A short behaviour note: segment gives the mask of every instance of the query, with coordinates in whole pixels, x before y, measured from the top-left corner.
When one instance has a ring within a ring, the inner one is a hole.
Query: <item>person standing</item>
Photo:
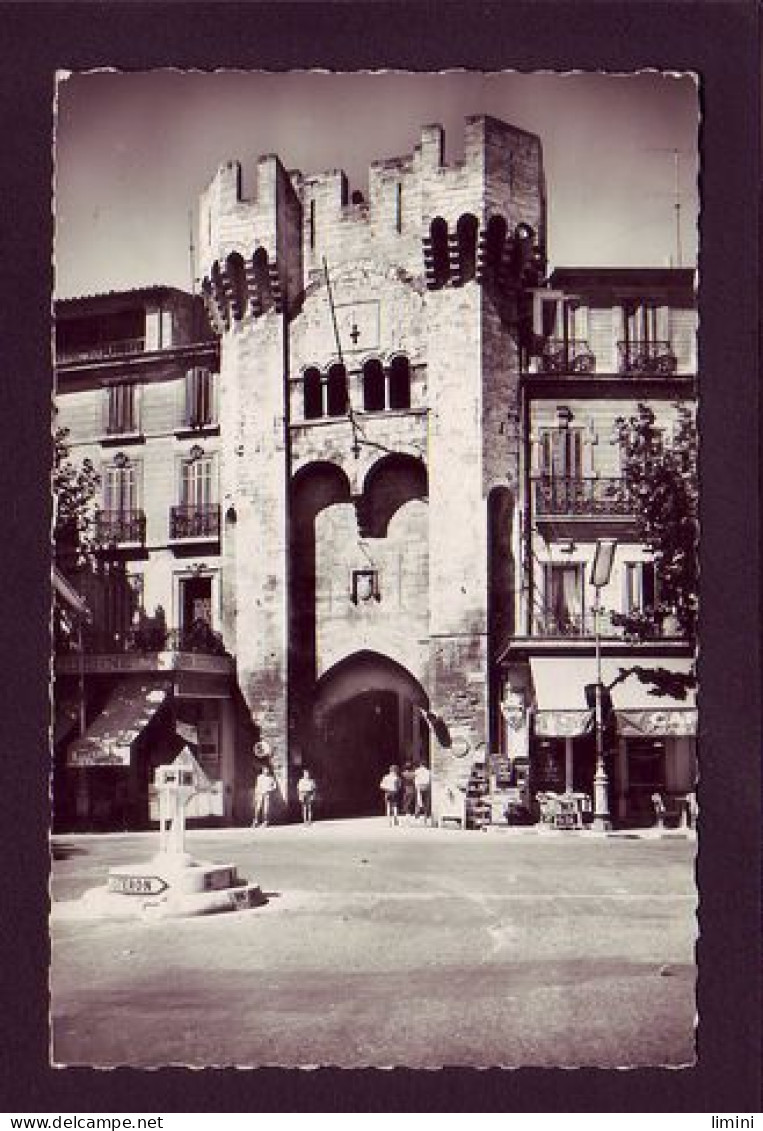
[[[386,813],[390,826],[398,824],[400,793],[402,784],[397,765],[392,765],[387,773],[381,778],[380,787],[384,797]]]
[[[414,767],[411,763],[407,763],[403,768],[401,776],[402,780],[401,809],[401,813],[406,819],[406,823],[411,823],[408,819],[414,817],[415,807],[415,800],[416,796]]]
[[[256,780],[254,800],[255,801],[253,827],[257,827],[260,825],[267,826],[269,823],[271,803],[271,799],[277,787],[276,781],[269,767],[265,766],[261,770]]]
[[[302,813],[302,820],[305,825],[312,825],[313,807],[317,786],[315,779],[311,775],[309,770],[305,768],[299,781],[297,787],[298,797],[301,805]]]
[[[414,774],[414,782],[416,797],[415,817],[423,816],[425,825],[430,817],[431,807],[431,773],[426,765],[420,762]]]

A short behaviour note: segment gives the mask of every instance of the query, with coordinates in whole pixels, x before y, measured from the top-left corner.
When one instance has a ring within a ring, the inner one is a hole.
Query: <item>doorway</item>
[[[324,676],[317,686],[313,706],[312,731],[304,760],[318,781],[321,815],[335,817],[380,815],[383,810],[379,782],[393,763],[402,770],[406,764],[429,763],[429,729],[420,722],[428,701],[422,687],[407,670],[388,658],[372,653],[361,653],[342,662]]]

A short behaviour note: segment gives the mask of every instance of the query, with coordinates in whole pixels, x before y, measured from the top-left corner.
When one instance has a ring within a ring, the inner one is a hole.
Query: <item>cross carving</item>
[[[354,345],[356,344],[360,336],[360,332],[357,324],[353,321],[352,328],[350,332],[350,336]]]

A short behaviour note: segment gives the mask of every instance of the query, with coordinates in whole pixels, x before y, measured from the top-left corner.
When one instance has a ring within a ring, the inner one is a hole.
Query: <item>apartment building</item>
[[[663,610],[644,640],[627,635],[611,614],[631,614],[660,607],[660,581],[652,556],[640,541],[638,518],[623,476],[623,452],[617,436],[616,420],[632,418],[644,404],[654,412],[656,432],[669,444],[676,428],[678,404],[694,409],[696,369],[696,316],[692,271],[668,269],[558,269],[534,299],[541,346],[521,379],[523,489],[516,548],[522,571],[516,627],[501,657],[503,684],[500,746],[529,770],[528,794],[578,791],[591,795],[595,764],[595,734],[586,689],[597,682],[595,637],[599,636],[602,683],[612,686],[613,728],[606,742],[610,816],[619,823],[644,824],[655,820],[654,793],[677,805],[693,791],[696,773],[697,702],[691,689],[683,698],[652,694],[654,685],[620,673],[636,666],[690,675],[695,641],[687,640],[670,610]],[[597,542],[615,542],[612,569],[598,601],[591,577]]]
[[[221,504],[219,492],[219,351],[200,300],[165,286],[60,301],[56,305],[56,426],[65,430],[71,461],[91,460],[101,481],[93,522],[97,551],[93,567],[82,570],[64,559],[57,562],[88,607],[89,615],[77,637],[56,619],[54,820],[59,826],[138,827],[146,825],[155,809],[151,790],[154,767],[178,752],[178,730],[194,736],[194,751],[213,785],[209,800],[199,803],[206,815],[232,820],[236,802],[233,764],[235,747],[234,664],[221,638]]]

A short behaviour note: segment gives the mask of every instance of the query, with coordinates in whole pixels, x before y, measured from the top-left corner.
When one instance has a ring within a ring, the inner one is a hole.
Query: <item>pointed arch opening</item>
[[[424,716],[430,704],[425,690],[408,669],[388,657],[377,652],[363,650],[352,654],[335,665],[317,682],[313,699],[309,742],[309,767],[319,782],[325,814],[336,817],[382,814],[383,808],[379,782],[392,764],[402,769],[429,762],[429,729]]]

